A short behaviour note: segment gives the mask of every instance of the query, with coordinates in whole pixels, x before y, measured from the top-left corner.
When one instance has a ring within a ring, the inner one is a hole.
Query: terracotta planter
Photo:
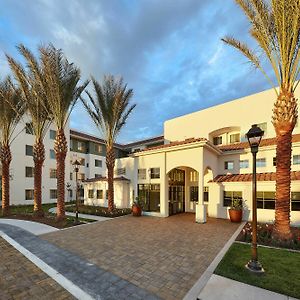
[[[141,207],[140,207],[135,204],[133,204],[132,209],[132,215],[137,217],[141,216],[142,212],[142,211]]]
[[[233,222],[240,223],[242,220],[243,212],[242,210],[230,209],[229,210],[229,214],[231,222]]]

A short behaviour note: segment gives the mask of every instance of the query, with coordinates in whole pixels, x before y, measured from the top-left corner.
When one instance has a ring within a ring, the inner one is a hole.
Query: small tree
[[[114,209],[114,184],[113,186],[114,177],[115,155],[114,144],[120,131],[124,126],[131,112],[132,112],[136,105],[130,105],[130,101],[133,95],[133,89],[127,89],[127,85],[123,83],[123,78],[117,79],[111,75],[105,76],[102,84],[98,83],[93,77],[92,80],[95,94],[95,98],[87,91],[86,91],[89,101],[85,100],[81,97],[82,102],[88,113],[97,127],[101,129],[106,142],[106,160],[108,184],[108,210],[111,211]]]

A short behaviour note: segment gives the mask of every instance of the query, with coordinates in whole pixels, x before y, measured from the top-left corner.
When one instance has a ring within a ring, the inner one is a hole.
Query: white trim
[[[0,236],[4,239],[11,245],[28,259],[45,273],[54,280],[61,286],[74,296],[76,299],[83,300],[91,300],[95,299],[81,289],[72,282],[65,277],[32,253],[26,249],[14,240],[7,235],[1,231],[0,232]]]

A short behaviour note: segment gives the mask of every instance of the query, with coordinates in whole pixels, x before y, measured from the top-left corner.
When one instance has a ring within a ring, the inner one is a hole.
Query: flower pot
[[[133,204],[132,209],[132,215],[135,216],[141,216],[142,212],[142,211],[141,207],[135,204]]]
[[[243,212],[242,210],[230,209],[229,210],[229,214],[231,222],[233,222],[240,223],[242,220]]]

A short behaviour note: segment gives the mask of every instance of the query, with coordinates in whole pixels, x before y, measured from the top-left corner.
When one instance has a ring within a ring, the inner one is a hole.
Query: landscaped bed
[[[257,227],[258,237],[258,244],[263,245],[274,247],[284,248],[291,249],[300,250],[300,227],[291,227],[292,233],[292,238],[288,240],[278,240],[274,238],[272,234],[273,228],[273,224],[264,224],[260,223]],[[243,229],[236,239],[238,241],[249,243],[251,243],[252,239],[252,228],[251,223],[246,223]]]
[[[99,216],[108,217],[112,218],[126,215],[131,214],[132,211],[131,208],[121,208],[123,209],[115,208],[113,211],[109,212],[107,207],[94,206],[82,205],[82,203],[79,207],[79,213]],[[70,206],[68,206],[67,205],[66,210],[70,212],[75,212],[76,210],[76,206],[74,205]]]
[[[300,298],[300,252],[292,251],[284,249],[275,249],[263,247],[258,247],[259,260],[262,264],[266,272],[262,275],[253,274],[245,268],[246,263],[251,259],[251,246],[247,244],[243,244],[235,242],[228,251],[216,269],[214,273],[222,276],[248,284],[256,286],[293,297]]]
[[[44,212],[44,217],[35,216],[33,213],[33,205],[18,205],[10,207],[10,216],[4,218],[15,219],[24,220],[37,222],[52,226],[60,229],[82,224],[89,222],[94,222],[94,220],[85,219],[79,218],[79,223],[75,224],[75,217],[66,216],[66,219],[58,222],[56,219],[56,215],[48,212],[51,207],[56,207],[56,203],[49,204],[44,204],[42,205]],[[0,207],[0,216],[2,216],[2,211]]]

